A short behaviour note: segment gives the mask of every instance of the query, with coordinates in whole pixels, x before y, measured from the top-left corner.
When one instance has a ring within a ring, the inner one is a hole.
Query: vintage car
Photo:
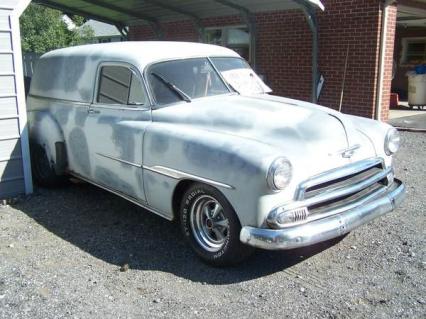
[[[29,123],[33,176],[40,185],[55,186],[71,175],[105,189],[170,220],[179,220],[184,235],[193,249],[203,260],[215,265],[227,265],[239,262],[256,248],[273,250],[298,248],[342,236],[359,226],[394,209],[404,195],[404,185],[393,176],[392,156],[399,148],[400,139],[397,131],[389,125],[368,119],[342,114],[329,108],[291,99],[270,95],[271,90],[238,54],[224,47],[193,43],[165,42],[127,42],[81,46],[53,51],[41,57],[32,81],[28,102]]]

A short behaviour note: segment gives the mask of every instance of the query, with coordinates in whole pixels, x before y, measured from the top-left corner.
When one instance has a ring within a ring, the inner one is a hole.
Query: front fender
[[[266,180],[266,172],[271,162],[276,157],[277,151],[274,147],[252,140],[231,135],[209,131],[177,124],[161,124],[153,123],[147,130],[144,137],[143,162],[144,168],[145,191],[149,205],[168,214],[172,214],[172,194],[179,180],[158,173],[149,169],[160,166],[230,186],[225,188],[214,184],[224,195],[235,209],[242,225],[258,225],[257,216],[260,195],[268,192]]]
[[[366,136],[367,136],[373,145],[376,152],[376,156],[383,158],[387,167],[391,166],[392,162],[392,157],[385,154],[384,147],[385,138],[388,131],[393,127],[388,124],[366,118],[350,115],[346,115],[352,122],[355,127],[359,130]]]

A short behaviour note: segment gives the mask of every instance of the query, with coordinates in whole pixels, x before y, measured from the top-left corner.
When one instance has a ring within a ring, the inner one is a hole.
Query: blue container
[[[422,64],[424,65],[419,65],[415,67],[415,70],[416,74],[426,74],[426,64]]]

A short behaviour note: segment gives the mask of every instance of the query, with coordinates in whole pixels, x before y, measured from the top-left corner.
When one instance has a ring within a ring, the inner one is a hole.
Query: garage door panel
[[[22,153],[21,152],[21,148],[20,141],[17,139],[12,139],[10,140],[0,140],[0,160],[3,160],[11,158],[20,158]]]

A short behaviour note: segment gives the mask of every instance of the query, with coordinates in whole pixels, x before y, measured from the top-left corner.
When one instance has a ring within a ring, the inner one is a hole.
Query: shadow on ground
[[[311,257],[335,244],[338,240],[330,241],[302,249],[273,252],[259,250],[250,259],[238,266],[225,269],[214,268],[203,263],[197,258],[186,244],[177,223],[170,222],[107,192],[87,184],[77,184],[61,189],[48,190],[39,188],[34,195],[24,198],[12,206],[20,210],[51,232],[95,257],[118,267],[126,263],[133,269],[162,271],[172,273],[177,276],[197,282],[204,282],[212,284],[228,284],[250,280],[283,270]]]

